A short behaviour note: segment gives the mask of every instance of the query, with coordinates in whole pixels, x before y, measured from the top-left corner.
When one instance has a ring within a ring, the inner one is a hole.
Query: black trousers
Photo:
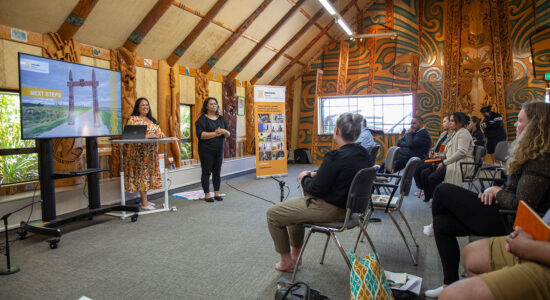
[[[212,173],[212,180],[214,188],[214,191],[219,191],[221,179],[220,180],[221,167],[223,160],[223,149],[220,151],[216,151],[201,149],[200,146],[198,152],[200,160],[202,172],[201,177],[201,184],[204,192],[209,194],[209,178]]]
[[[442,183],[436,188],[432,205],[432,209],[434,233],[436,243],[443,268],[444,278],[444,284],[451,284],[459,279],[458,268],[459,270],[460,254],[459,245],[456,237],[461,236],[473,235],[488,236],[499,236],[507,234],[503,220],[499,214],[498,210],[499,208],[498,204],[489,206],[483,204],[476,193],[448,183]]]
[[[415,171],[414,175],[414,179],[416,184],[419,189],[424,190],[424,188],[425,188],[421,179],[421,173],[426,169],[434,169],[434,167],[432,163],[430,163],[422,162],[422,163],[418,165]]]
[[[446,172],[446,166],[439,169],[435,168],[437,167],[431,168],[426,168],[422,171],[420,176],[425,196],[425,202],[432,198],[435,189],[439,184],[443,182]]]

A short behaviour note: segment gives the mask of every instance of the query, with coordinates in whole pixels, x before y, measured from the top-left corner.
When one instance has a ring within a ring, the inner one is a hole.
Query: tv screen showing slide
[[[121,81],[121,73],[116,71],[19,53],[19,73],[21,110],[21,123],[22,139],[36,139],[82,137],[119,136],[122,134]]]

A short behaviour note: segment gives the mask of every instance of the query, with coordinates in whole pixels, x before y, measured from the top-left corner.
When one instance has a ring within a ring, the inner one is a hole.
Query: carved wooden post
[[[206,74],[197,69],[196,73],[195,82],[195,108],[193,111],[193,117],[192,121],[194,126],[196,121],[201,114],[202,107],[204,100],[208,97],[209,93],[209,89],[208,82],[209,84],[208,74]],[[193,138],[193,156],[195,159],[199,159],[198,154],[198,139],[194,133]],[[195,132],[195,130],[192,131]]]
[[[348,70],[349,47],[349,43],[345,41],[341,41],[340,46],[339,66],[337,78],[337,95],[345,95],[346,93],[347,70]]]
[[[322,95],[322,84],[323,70],[317,68],[315,97],[314,104],[313,123],[311,151],[312,157],[316,157],[314,154],[316,153],[318,146],[318,131],[319,123],[318,119],[319,111],[319,102]],[[314,163],[320,162],[314,158]]]
[[[222,84],[222,100],[223,110],[222,112],[225,119],[227,120],[230,133],[230,137],[227,139],[226,144],[224,150],[224,157],[228,158],[236,156],[236,130],[237,110],[236,87],[236,82],[233,80],[229,80],[224,76]]]
[[[82,139],[69,138],[67,139],[52,139],[53,147],[53,151],[54,173],[83,169],[84,163],[82,156],[83,150]],[[80,63],[80,44],[72,39],[67,40],[63,40],[58,33],[49,33],[43,35],[43,56],[55,59],[76,63]],[[84,183],[83,177],[74,177],[54,181],[56,186],[66,186]]]
[[[249,155],[255,155],[255,130],[254,126],[255,122],[254,117],[255,119],[254,112],[254,85],[247,84],[245,92],[246,94],[246,106],[245,110],[246,112],[246,153]]]
[[[176,63],[175,67],[171,67],[163,60],[159,61],[158,78],[158,110],[159,124],[162,130],[167,136],[174,137],[181,139],[180,135],[179,96],[179,78],[176,78],[176,73],[179,75],[179,67]],[[176,167],[180,167],[181,154],[178,141],[170,143],[166,152],[168,157],[172,156]],[[174,73],[174,69],[178,70],[178,71]]]
[[[287,145],[290,145],[290,141],[292,140],[292,126],[294,94],[294,88],[295,80],[294,76],[287,81],[286,90],[285,112],[286,116],[286,130],[287,148],[290,152],[290,147]]]

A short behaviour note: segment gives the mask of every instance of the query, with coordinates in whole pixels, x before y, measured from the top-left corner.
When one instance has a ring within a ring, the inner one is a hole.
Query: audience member
[[[515,124],[517,135],[507,165],[508,178],[504,187],[494,186],[487,189],[483,193],[478,195],[468,190],[449,184],[444,183],[436,188],[432,207],[433,223],[436,243],[443,268],[444,278],[442,287],[426,291],[425,295],[431,297],[437,297],[446,286],[458,280],[458,266],[460,259],[460,250],[456,237],[469,235],[498,236],[506,234],[506,228],[498,211],[500,208],[511,209],[516,209],[519,199],[523,200],[536,211],[540,213],[546,212],[550,206],[550,104],[542,102],[533,102],[524,105]]]
[[[411,126],[402,138],[398,140],[397,144],[400,148],[396,158],[394,171],[397,172],[403,169],[408,161],[412,157],[418,157],[422,159],[427,158],[431,143],[431,139],[428,132],[424,127],[422,118],[417,116],[411,120]],[[384,170],[384,164],[381,165],[381,170]]]
[[[473,141],[475,145],[484,146],[486,145],[485,136],[481,129],[481,119],[476,116],[472,116],[469,123],[467,128],[471,135],[473,139]]]
[[[360,134],[356,141],[356,143],[357,143],[364,147],[370,153],[371,149],[376,146],[376,144],[371,133],[369,128],[367,126],[367,122],[365,118],[363,121],[362,129]]]
[[[360,133],[363,118],[360,114],[343,113],[337,120],[333,138],[339,149],[328,152],[325,156],[317,172],[304,171],[297,175],[306,196],[285,201],[268,209],[267,214],[268,228],[274,242],[275,248],[282,258],[275,266],[276,271],[293,271],[304,240],[304,228],[296,225],[305,222],[329,222],[343,220],[345,216],[348,191],[355,174],[361,169],[373,166],[373,160],[366,149],[355,143]]]
[[[498,142],[506,140],[506,134],[502,117],[501,115],[495,112],[491,111],[491,105],[483,107],[480,111],[485,117],[480,126],[484,129],[485,137],[487,138],[486,149],[487,147],[487,152],[491,157],[495,150],[495,148]]]

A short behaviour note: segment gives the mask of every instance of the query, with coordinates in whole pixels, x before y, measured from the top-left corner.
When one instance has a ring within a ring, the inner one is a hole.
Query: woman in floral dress
[[[154,209],[154,203],[147,201],[147,191],[162,188],[160,168],[158,162],[158,145],[155,143],[140,143],[138,144],[127,144],[124,167],[125,177],[125,190],[130,193],[134,193],[139,191],[141,199],[141,207],[145,210],[150,210]],[[161,130],[156,120],[152,115],[149,104],[149,102],[146,98],[142,97],[137,99],[132,113],[126,125],[147,125],[147,129],[146,138],[166,138]]]

